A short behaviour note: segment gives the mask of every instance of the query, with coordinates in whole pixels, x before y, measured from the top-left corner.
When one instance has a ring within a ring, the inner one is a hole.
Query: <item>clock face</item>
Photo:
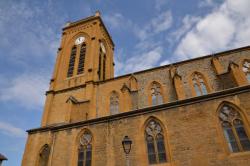
[[[75,44],[78,45],[84,42],[85,41],[85,37],[81,36],[79,37],[75,40]]]

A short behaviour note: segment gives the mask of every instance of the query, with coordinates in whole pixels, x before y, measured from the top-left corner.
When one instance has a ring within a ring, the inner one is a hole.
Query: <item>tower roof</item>
[[[98,10],[97,12],[96,10],[95,15],[90,16],[83,19],[72,22],[67,22],[63,28],[62,30],[64,31],[65,30],[78,25],[86,22],[91,21],[95,19],[99,19],[101,23],[101,24],[106,32],[113,46],[114,46],[114,43],[111,36],[108,31],[101,17],[101,14]]]
[[[0,161],[7,160],[8,160],[5,156],[0,153]]]

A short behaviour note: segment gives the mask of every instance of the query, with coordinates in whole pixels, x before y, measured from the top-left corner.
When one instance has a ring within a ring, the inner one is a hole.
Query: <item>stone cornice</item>
[[[216,92],[201,96],[199,96],[182,100],[178,100],[173,102],[167,103],[160,105],[148,107],[118,114],[114,115],[107,116],[89,120],[66,124],[64,123],[60,125],[57,124],[53,126],[54,125],[44,127],[27,130],[28,133],[31,134],[39,132],[51,131],[54,132],[61,130],[69,129],[79,127],[101,123],[104,123],[121,119],[130,117],[137,116],[144,114],[161,111],[173,108],[180,107],[184,106],[198,103],[211,100],[229,96],[243,93],[250,92],[250,85],[245,85],[247,86],[244,86],[228,89],[221,91]]]
[[[84,84],[76,86],[63,89],[59,90],[52,90],[46,91],[45,95],[46,93],[46,95],[51,94],[63,93],[69,91],[78,89],[86,87],[86,84]]]

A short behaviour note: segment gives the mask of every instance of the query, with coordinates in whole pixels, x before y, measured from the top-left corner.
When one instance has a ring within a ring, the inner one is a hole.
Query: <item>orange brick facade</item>
[[[53,76],[51,80],[50,87],[46,94],[46,102],[44,108],[44,112],[40,128],[28,130],[28,137],[22,163],[23,166],[38,166],[42,165],[55,166],[59,165],[64,166],[77,165],[78,160],[79,141],[86,130],[92,134],[91,144],[92,148],[91,165],[96,166],[122,166],[126,164],[124,151],[121,143],[125,135],[129,136],[133,142],[131,151],[129,155],[130,165],[135,166],[149,166],[147,146],[145,140],[145,131],[148,121],[153,119],[161,125],[164,139],[166,162],[158,163],[150,165],[169,166],[247,166],[250,161],[250,151],[242,150],[237,153],[230,151],[220,123],[219,112],[225,104],[238,112],[241,117],[248,138],[250,138],[250,88],[247,69],[243,70],[245,62],[250,62],[250,46],[212,55],[175,63],[122,76],[114,77],[114,44],[101,19],[100,14],[95,15],[79,21],[67,24],[63,29],[61,44],[58,53]],[[77,74],[80,62],[81,46],[76,44],[79,37],[83,37],[86,47],[83,73]],[[72,49],[76,45],[76,52],[72,76],[67,77]],[[45,162],[41,163],[41,151],[45,145],[48,149]],[[152,93],[160,94],[154,100]],[[196,80],[201,82],[194,86]],[[201,94],[197,95],[198,87]],[[111,114],[111,110],[118,111]],[[151,87],[156,86],[156,90]],[[112,97],[113,93],[117,96]]]

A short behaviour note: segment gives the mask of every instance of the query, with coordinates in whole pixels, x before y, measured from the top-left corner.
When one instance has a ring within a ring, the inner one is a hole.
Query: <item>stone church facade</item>
[[[130,166],[145,166],[149,165],[158,166],[248,166],[250,161],[250,46],[235,49],[211,55],[188,60],[116,77],[114,77],[114,44],[98,12],[94,15],[76,22],[66,24],[63,29],[61,43],[57,53],[57,58],[49,89],[46,93],[46,99],[41,127],[28,130],[28,136],[22,162],[22,166],[126,166],[126,159],[122,143],[124,136],[128,136],[132,141],[131,149],[128,158]]]

